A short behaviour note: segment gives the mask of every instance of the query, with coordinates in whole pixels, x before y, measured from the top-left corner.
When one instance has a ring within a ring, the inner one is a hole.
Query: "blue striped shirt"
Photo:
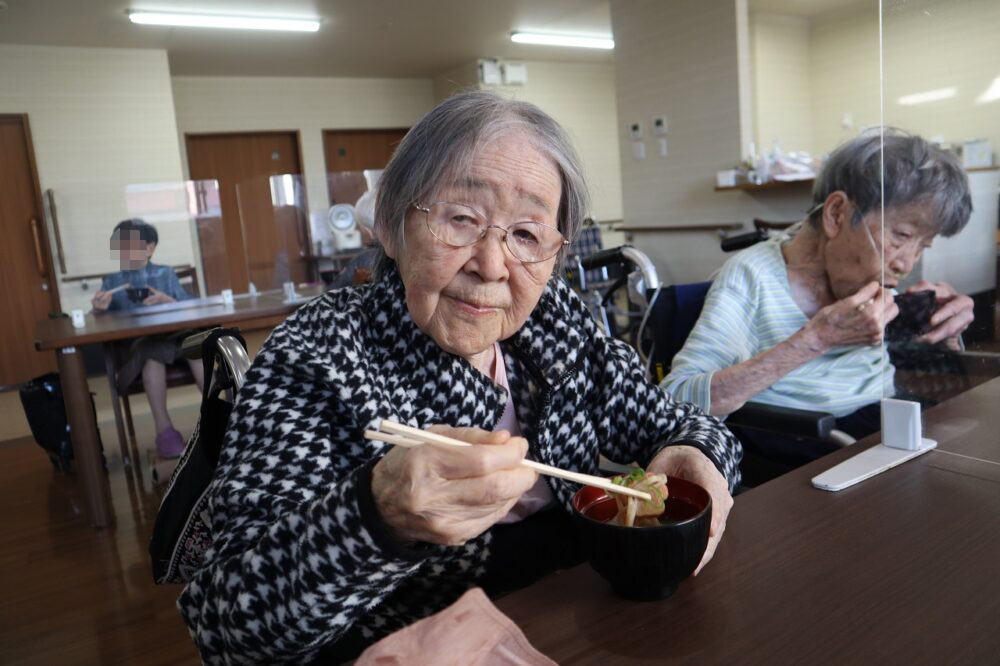
[[[715,372],[748,360],[770,349],[791,336],[807,323],[807,318],[792,297],[779,238],[760,243],[741,252],[725,263],[708,292],[702,313],[683,348],[674,359],[670,373],[660,385],[676,399],[694,403],[707,412],[711,403],[711,381]],[[752,397],[752,402],[830,412],[839,417],[894,394],[894,370],[883,346],[853,346],[835,348],[793,370],[768,388]]]

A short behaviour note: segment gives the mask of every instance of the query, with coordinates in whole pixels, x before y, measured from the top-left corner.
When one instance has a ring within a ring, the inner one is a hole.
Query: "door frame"
[[[404,127],[361,127],[357,128],[341,127],[322,128],[321,131],[324,137],[326,133],[343,132],[372,133],[396,131],[408,132],[413,126]]]
[[[300,129],[270,129],[266,130],[239,130],[192,132],[184,132],[184,155],[187,180],[192,180],[191,175],[188,142],[189,138],[226,137],[256,135],[281,134],[294,134],[297,148],[297,160],[300,173],[305,180],[303,164],[303,158],[301,133]],[[308,190],[306,193],[308,198]]]
[[[327,201],[330,205],[334,200],[333,194],[329,178],[327,148],[327,135],[340,132],[349,133],[363,133],[372,134],[386,132],[401,132],[404,137],[413,126],[408,127],[386,127],[344,128],[321,128],[320,139],[320,144],[322,149],[324,173],[324,181],[326,185]]]
[[[412,129],[412,125],[408,127],[379,127],[375,128],[371,127],[355,128],[321,128],[320,144],[323,150],[323,156],[324,172],[326,169],[326,138],[327,134],[341,132],[369,133],[373,134],[376,133],[397,131],[402,132],[404,136],[408,132]]]
[[[59,293],[59,281],[56,276],[52,253],[49,241],[49,221],[46,217],[45,209],[42,196],[29,119],[29,115],[25,113],[18,114],[0,113],[0,121],[19,123],[24,136],[32,186],[32,195],[36,209],[39,213],[39,219],[42,229],[40,241],[42,245],[41,250],[46,270],[46,281],[48,288],[50,310],[54,312],[61,312],[61,303]]]

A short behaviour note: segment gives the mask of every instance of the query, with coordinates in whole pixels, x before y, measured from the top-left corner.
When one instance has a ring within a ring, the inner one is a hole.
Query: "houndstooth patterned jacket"
[[[418,427],[443,424],[493,429],[506,405],[506,392],[461,358],[447,353],[416,327],[408,313],[398,273],[392,272],[374,285],[332,291],[301,308],[271,334],[250,369],[233,414],[209,496],[214,539],[204,565],[182,592],[178,605],[204,660],[209,663],[305,662],[352,627],[371,641],[447,606],[483,575],[490,552],[490,531],[456,548],[423,544],[412,549],[392,542],[379,519],[370,490],[371,468],[388,446],[363,439],[362,431],[382,416]],[[530,441],[530,458],[563,468],[597,474],[599,452],[616,461],[647,463],[664,444],[685,442],[701,449],[736,487],[741,446],[717,420],[671,398],[647,380],[632,348],[599,332],[579,298],[560,280],[552,278],[526,325],[501,345],[522,434]],[[575,485],[546,477],[558,501],[568,510]]]

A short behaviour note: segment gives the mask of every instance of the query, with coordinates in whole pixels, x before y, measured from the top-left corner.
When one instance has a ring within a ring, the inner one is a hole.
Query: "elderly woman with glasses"
[[[786,234],[754,246],[728,260],[713,282],[698,321],[662,385],[677,399],[691,402],[722,418],[749,402],[832,412],[838,419],[838,427],[856,438],[879,430],[879,399],[893,395],[894,374],[881,343],[886,326],[899,312],[893,293],[937,235],[954,236],[966,226],[972,210],[967,178],[954,157],[919,138],[888,130],[882,139],[878,134],[863,135],[841,146],[826,161],[814,185],[814,205],[806,219]],[[973,301],[947,285],[920,281],[908,291],[933,291],[935,305],[921,342],[958,347],[960,333],[972,322]],[[737,433],[747,448],[791,467],[829,452],[831,446],[741,430]]]
[[[534,106],[476,92],[454,96],[429,113],[404,138],[382,176],[377,196],[376,231],[384,251],[373,284],[335,290],[303,307],[271,335],[248,372],[209,493],[213,540],[204,565],[185,588],[178,603],[206,662],[231,663],[349,659],[377,638],[444,607],[474,584],[493,594],[525,585],[547,572],[582,560],[567,518],[575,484],[538,475],[520,464],[525,458],[584,473],[598,474],[599,456],[691,479],[712,493],[713,513],[710,543],[702,564],[709,560],[722,533],[738,479],[739,444],[717,420],[672,399],[648,381],[633,349],[601,334],[584,305],[557,275],[560,255],[587,212],[586,191],[578,160],[559,125]],[[365,439],[362,433],[380,419],[391,419],[475,444],[469,448],[391,446]]]

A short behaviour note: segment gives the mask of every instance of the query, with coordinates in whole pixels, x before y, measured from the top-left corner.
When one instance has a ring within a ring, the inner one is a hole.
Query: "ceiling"
[[[0,43],[92,47],[167,49],[172,75],[372,77],[432,77],[480,57],[585,62],[613,62],[613,52],[513,44],[508,35],[515,30],[611,34],[609,0],[63,0],[0,0],[7,8],[0,10]],[[127,9],[166,10],[294,17],[320,17],[323,23],[318,33],[278,33],[142,26],[130,24],[125,14]]]
[[[613,52],[513,44],[508,37],[513,30],[529,30],[593,34],[612,34],[609,0],[0,0],[0,43],[67,46],[166,49],[171,70],[174,75],[363,77],[433,77],[480,57],[579,62],[613,62]],[[125,15],[128,9],[166,10],[292,17],[317,17],[323,21],[319,33],[277,33],[141,26],[131,24]],[[809,17],[841,10],[868,0],[749,0],[749,10]]]

